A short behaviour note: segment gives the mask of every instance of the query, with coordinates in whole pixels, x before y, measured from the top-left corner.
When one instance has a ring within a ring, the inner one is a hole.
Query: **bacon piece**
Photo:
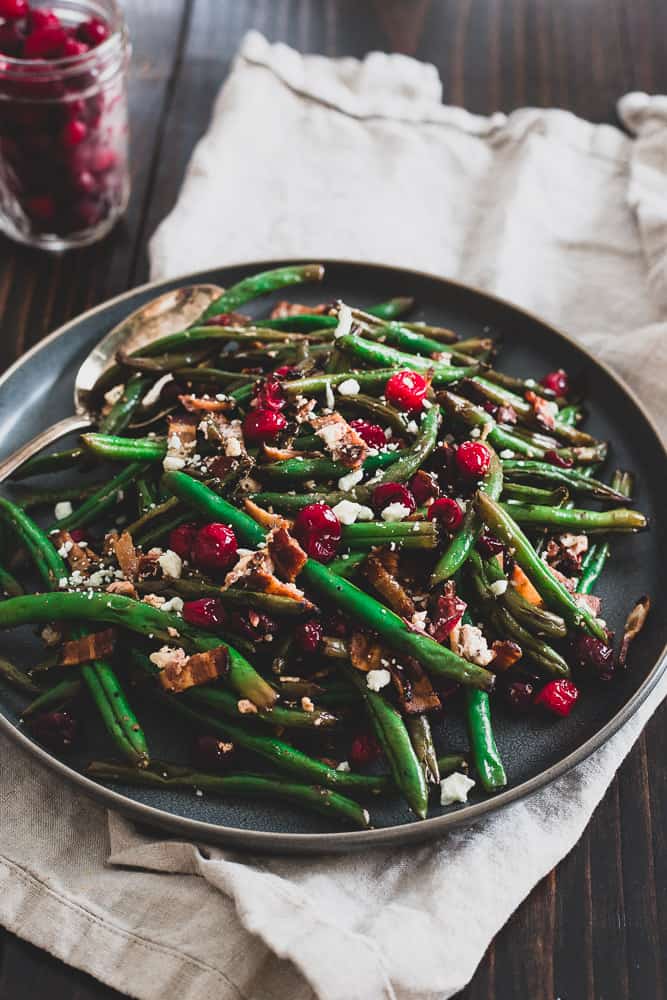
[[[323,440],[326,450],[329,451],[334,461],[339,461],[349,469],[360,468],[368,453],[368,447],[361,437],[337,411],[326,416],[311,419],[311,423],[317,436]]]
[[[285,526],[281,525],[273,529],[267,537],[267,548],[278,574],[290,582],[294,581],[307,561],[307,555],[296,540],[290,535]]]
[[[352,635],[350,645],[350,659],[353,667],[364,672],[380,669],[384,665],[382,660],[387,661],[385,649],[378,640],[363,632],[355,631]]]
[[[492,645],[492,650],[495,654],[493,661],[493,668],[495,672],[502,672],[508,669],[521,659],[523,652],[519,644],[511,640],[495,640]]]
[[[107,657],[113,653],[115,641],[115,634],[113,629],[107,629],[100,632],[90,634],[64,643],[62,649],[59,664],[64,667],[89,662],[95,659]]]
[[[533,410],[536,420],[545,428],[551,430],[556,426],[556,415],[558,411],[558,407],[555,403],[544,398],[530,390],[525,393],[525,398],[530,404]]]
[[[396,578],[387,569],[375,554],[370,554],[363,563],[363,572],[367,579],[389,606],[398,614],[406,618],[411,619],[415,612],[415,604]]]
[[[136,578],[139,568],[139,559],[131,535],[125,530],[114,542],[114,551],[119,565],[125,577],[131,580]]]
[[[215,398],[204,398],[186,394],[178,396],[179,401],[189,413],[205,412],[212,413],[220,413],[230,410],[234,405],[233,400],[229,399],[219,400]]]
[[[594,595],[575,592],[573,594],[575,602],[577,606],[592,613],[596,617],[600,616],[602,605],[600,598]]]
[[[246,511],[258,524],[270,530],[279,527],[289,529],[291,522],[279,515],[271,513],[262,508],[247,497],[244,501],[244,506]]]
[[[277,579],[274,573],[274,563],[267,549],[264,548],[243,556],[226,576],[221,589],[225,590],[237,583],[242,582],[249,589],[278,596],[283,596],[303,603],[305,608],[311,608],[315,606],[306,599],[304,593],[292,583],[285,583]]]
[[[134,599],[138,599],[138,594],[133,583],[128,580],[123,581],[115,581],[108,585],[106,592],[110,594],[116,594],[129,597]]]
[[[622,640],[618,655],[618,666],[623,669],[626,666],[627,656],[630,644],[637,636],[645,624],[651,605],[650,598],[644,594],[633,608],[627,618],[624,627]]]
[[[326,313],[329,307],[326,303],[315,306],[304,305],[283,300],[277,303],[270,314],[270,319],[280,319],[303,314],[322,314]]]
[[[187,456],[194,448],[196,443],[197,417],[193,414],[173,414],[168,416],[168,428],[167,441],[169,454]]]
[[[395,688],[404,713],[410,715],[433,711],[441,708],[441,701],[430,680],[418,660],[412,657],[402,657],[402,665],[394,664],[390,665],[390,670]]]
[[[448,642],[450,634],[458,625],[468,605],[456,593],[454,581],[448,581],[443,588],[443,594],[438,597],[432,623],[429,627],[429,633],[436,641],[442,644]]]
[[[290,448],[278,448],[264,444],[263,449],[265,457],[272,461],[284,461],[292,458],[303,457],[312,457],[314,453],[311,451],[301,451]]]
[[[211,650],[187,656],[182,649],[164,646],[156,653],[151,654],[150,659],[160,669],[159,680],[165,690],[178,693],[191,687],[203,684],[225,675],[229,668],[229,658],[226,646],[219,646]]]
[[[96,553],[87,546],[82,548],[72,537],[70,533],[66,530],[62,530],[52,537],[53,543],[58,550],[64,547],[68,549],[67,553],[65,557],[72,571],[79,571],[86,576],[92,565],[98,562],[99,558]]]

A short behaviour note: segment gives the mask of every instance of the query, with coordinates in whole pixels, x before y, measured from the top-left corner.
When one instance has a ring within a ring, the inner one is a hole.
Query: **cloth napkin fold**
[[[633,137],[609,126],[594,126],[562,111],[529,109],[483,118],[443,105],[436,69],[402,56],[373,53],[362,61],[304,56],[250,32],[216,103],[209,131],[195,150],[178,203],[151,241],[152,276],[161,278],[221,264],[272,257],[340,257],[415,267],[485,288],[531,309],[574,335],[620,371],[666,428],[667,402],[661,381],[667,368],[667,156],[667,98],[631,93],[619,102],[619,116]],[[0,921],[11,930],[140,1000],[174,996],[186,1000],[271,1000],[279,998],[341,1000],[443,1000],[467,984],[489,942],[527,893],[575,844],[624,756],[667,691],[665,678],[634,717],[604,747],[556,783],[476,824],[421,847],[309,860],[260,858],[173,840],[145,830],[99,807],[50,774],[1,735],[0,816]]]

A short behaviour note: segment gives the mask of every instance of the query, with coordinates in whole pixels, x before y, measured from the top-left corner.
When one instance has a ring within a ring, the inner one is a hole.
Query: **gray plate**
[[[349,262],[326,262],[326,276],[323,286],[299,288],[294,298],[311,303],[339,297],[363,306],[399,294],[417,297],[419,317],[457,330],[465,338],[491,329],[505,340],[499,367],[508,372],[534,376],[559,366],[586,376],[591,415],[586,428],[612,443],[608,469],[620,466],[636,472],[638,506],[651,517],[652,531],[617,539],[600,587],[605,617],[613,629],[620,629],[629,607],[641,594],[650,593],[654,605],[647,625],[632,648],[630,669],[610,684],[586,690],[569,719],[553,721],[534,716],[522,721],[505,713],[502,703],[494,704],[494,726],[509,778],[507,790],[491,799],[474,791],[468,806],[432,807],[432,819],[415,823],[398,799],[371,803],[377,829],[367,832],[340,832],[325,820],[274,804],[197,797],[191,792],[99,786],[79,773],[84,757],[65,765],[25,736],[15,723],[23,700],[3,688],[0,692],[0,726],[45,763],[100,800],[139,821],[197,838],[255,851],[317,853],[413,842],[435,837],[457,824],[468,824],[556,779],[606,741],[637,709],[657,681],[665,666],[667,625],[663,580],[664,528],[658,514],[667,491],[667,457],[655,429],[640,404],[610,371],[550,326],[503,301],[424,273]],[[129,312],[156,295],[184,283],[211,281],[226,287],[248,273],[279,265],[273,261],[204,272],[135,289],[90,311],[56,331],[13,366],[0,381],[0,422],[3,452],[8,452],[48,424],[70,413],[73,380],[78,365],[94,343]],[[178,744],[172,726],[151,707],[137,705],[155,756],[176,759],[185,753],[187,743]],[[435,730],[442,750],[467,748],[460,712],[455,702]],[[3,651],[24,664],[34,659],[34,640],[27,629],[3,635]],[[87,726],[87,754],[109,756],[113,751],[94,725]],[[263,314],[271,302],[263,299],[256,312]]]

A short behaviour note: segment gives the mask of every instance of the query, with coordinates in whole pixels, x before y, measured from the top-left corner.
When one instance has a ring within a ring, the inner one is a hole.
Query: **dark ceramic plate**
[[[612,683],[585,693],[569,719],[554,721],[533,716],[526,720],[508,716],[500,703],[494,706],[495,730],[509,779],[508,790],[490,799],[475,789],[469,805],[444,809],[434,804],[430,820],[416,823],[398,799],[371,803],[376,830],[368,832],[341,832],[326,821],[276,804],[196,797],[193,793],[122,787],[104,788],[82,776],[83,757],[67,766],[30,741],[16,725],[18,711],[24,702],[7,689],[0,690],[0,726],[43,761],[106,804],[142,821],[193,837],[253,850],[312,853],[413,842],[436,836],[455,825],[469,823],[557,778],[603,743],[642,703],[664,669],[667,619],[662,556],[664,552],[663,502],[667,489],[667,456],[651,423],[638,402],[614,375],[557,331],[507,303],[462,286],[412,271],[353,263],[327,262],[324,285],[299,288],[294,297],[310,303],[339,297],[362,306],[399,294],[416,296],[419,317],[452,328],[465,338],[490,331],[503,337],[500,368],[530,377],[559,366],[586,376],[591,415],[586,428],[612,444],[607,468],[631,468],[637,476],[637,505],[651,517],[652,531],[616,539],[600,588],[606,621],[618,631],[632,602],[645,592],[651,595],[654,606],[647,625],[632,648],[630,669]],[[25,356],[1,380],[0,405],[3,453],[10,451],[48,424],[70,413],[73,381],[78,365],[94,344],[130,311],[172,287],[195,281],[229,286],[246,274],[278,264],[266,262],[205,272],[133,290],[89,312],[61,328]],[[172,727],[151,708],[138,706],[155,758],[184,759]],[[23,663],[34,662],[34,639],[29,629],[2,635],[4,653]],[[465,731],[455,711],[437,733],[443,749],[466,747]],[[110,756],[112,749],[90,724],[87,733],[88,754]],[[254,308],[264,313],[271,301],[264,300]]]

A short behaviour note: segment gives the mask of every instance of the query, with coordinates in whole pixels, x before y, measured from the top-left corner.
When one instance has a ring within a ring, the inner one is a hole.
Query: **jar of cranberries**
[[[59,0],[53,5],[34,0],[0,0],[0,229],[12,238],[40,248],[58,251],[92,243],[106,234],[126,209],[129,193],[126,77],[130,51],[125,22],[116,0]]]

